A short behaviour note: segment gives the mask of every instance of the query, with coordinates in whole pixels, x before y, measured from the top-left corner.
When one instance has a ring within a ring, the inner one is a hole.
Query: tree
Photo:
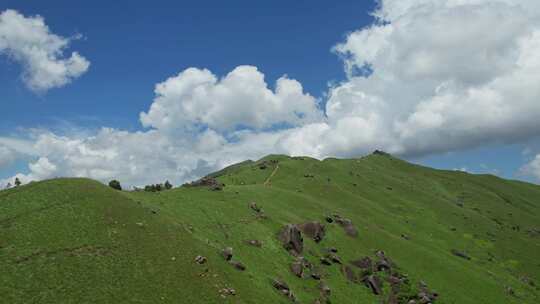
[[[6,186],[6,189],[10,189],[12,186],[12,185],[9,181]]]
[[[164,185],[165,189],[168,190],[173,188],[171,187],[173,187],[171,183],[167,180]]]
[[[18,177],[16,177],[14,183],[16,188],[17,187],[18,187],[22,184]]]
[[[109,186],[114,189],[118,190],[122,190],[122,188],[120,182],[116,180],[112,180],[109,182]]]

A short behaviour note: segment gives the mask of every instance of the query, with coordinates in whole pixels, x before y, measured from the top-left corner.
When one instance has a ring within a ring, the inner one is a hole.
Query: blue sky
[[[489,173],[532,181],[540,177],[540,160],[533,162],[540,151],[537,138],[540,128],[530,114],[538,114],[539,94],[531,90],[516,107],[501,114],[495,111],[513,103],[516,93],[529,88],[511,91],[498,83],[522,71],[534,83],[535,67],[528,61],[521,70],[514,67],[520,62],[511,54],[525,49],[516,37],[531,37],[538,29],[538,6],[532,1],[478,0],[479,6],[497,3],[501,5],[476,17],[465,13],[473,10],[429,0],[409,1],[417,6],[401,6],[394,0],[382,1],[380,7],[373,1],[274,1],[270,2],[236,1],[155,1],[127,6],[120,2],[24,1],[3,0],[0,6],[0,13],[12,10],[14,19],[27,20],[41,16],[50,33],[66,39],[68,45],[60,50],[59,58],[67,58],[76,50],[90,66],[63,84],[38,90],[32,89],[23,75],[28,75],[27,55],[15,37],[0,33],[0,159],[4,147],[6,161],[0,160],[0,179],[18,175],[28,180],[65,175],[87,176],[103,180],[116,177],[138,184],[163,177],[179,182],[204,174],[237,160],[256,157],[269,153],[305,154],[321,158],[329,156],[348,157],[366,153],[375,148],[382,148],[418,163],[445,169],[465,169],[474,173]],[[446,37],[441,29],[465,26],[481,31],[500,12],[520,26],[493,24],[501,31],[492,43],[472,36]],[[91,164],[130,162],[124,158],[131,145],[144,146],[159,141],[154,150],[137,151],[129,155],[134,168],[107,166],[93,171]],[[159,158],[155,165],[162,173],[142,179],[133,176],[146,165],[133,161],[152,155]],[[209,83],[214,75],[216,83],[177,96],[178,90],[191,80],[203,78]],[[276,81],[285,75],[292,82],[284,81],[284,86],[295,92],[294,98],[279,95]],[[375,72],[363,77],[350,72],[368,66]],[[257,102],[277,103],[273,108],[251,107]],[[198,99],[188,100],[196,90],[209,90]],[[484,58],[468,56],[482,51],[495,56]],[[158,83],[168,87],[161,93],[154,92]],[[261,74],[267,83],[250,83]],[[64,151],[61,147],[80,145],[79,149]],[[190,68],[197,68],[182,78],[180,74]],[[10,31],[10,21],[4,21],[4,31]],[[195,106],[201,107],[197,113],[186,113]],[[457,58],[468,58],[469,62],[453,62]],[[237,75],[226,82],[227,73]],[[471,41],[471,46],[463,47],[463,41]],[[269,94],[268,101],[256,99]],[[215,148],[200,150],[202,144]],[[8,42],[2,53],[2,39]],[[103,127],[113,129],[104,135]],[[259,89],[262,93],[244,94]],[[298,93],[294,83],[302,85]]]
[[[188,67],[207,68],[221,76],[240,64],[256,65],[271,80],[286,74],[301,81],[306,90],[317,96],[326,92],[328,81],[339,81],[345,77],[339,58],[329,50],[348,32],[371,23],[372,17],[368,14],[376,5],[367,1],[341,1],[337,4],[324,1],[276,1],[267,4],[250,1],[235,1],[231,3],[220,1],[152,1],[145,5],[127,6],[122,2],[96,1],[75,4],[71,1],[6,1],[0,3],[0,10],[12,8],[26,15],[42,15],[48,26],[57,34],[67,37],[77,34],[84,35],[83,39],[73,42],[72,47],[89,59],[93,65],[82,79],[59,90],[52,90],[42,97],[26,90],[19,77],[20,66],[1,58],[0,81],[5,102],[0,127],[3,133],[18,125],[29,126],[57,124],[66,121],[89,126],[107,125],[131,130],[141,128],[136,118],[139,113],[148,108],[153,98],[153,89],[155,84]],[[21,115],[28,107],[33,111]]]

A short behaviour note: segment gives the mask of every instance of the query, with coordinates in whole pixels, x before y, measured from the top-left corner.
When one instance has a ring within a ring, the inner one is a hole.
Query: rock
[[[246,240],[245,243],[252,246],[258,247],[262,247],[262,242],[258,240]]]
[[[243,263],[236,261],[230,261],[228,262],[238,270],[243,271],[247,268],[246,267]]]
[[[262,209],[261,208],[257,206],[256,202],[252,202],[250,203],[249,204],[249,208],[258,213],[262,211]]]
[[[325,234],[325,226],[320,223],[316,221],[311,222],[305,223],[299,226],[300,230],[306,235],[310,238],[312,238],[316,243],[320,242],[323,238]]]
[[[342,272],[345,276],[348,281],[353,282],[357,282],[357,276],[352,267],[348,265],[346,265],[342,267]]]
[[[342,264],[342,260],[341,259],[338,255],[334,253],[329,253],[331,254],[327,254],[326,257],[328,259],[333,263],[340,264]]]
[[[333,217],[327,216],[326,215],[325,219],[327,223],[333,223],[334,220],[331,218]]]
[[[410,237],[409,236],[405,234],[401,234],[401,237],[406,240],[410,240]]]
[[[380,295],[382,292],[382,283],[379,277],[375,275],[370,275],[364,278],[364,282],[368,288],[370,288],[375,295]]]
[[[301,232],[296,225],[288,224],[283,227],[278,236],[278,237],[282,244],[284,248],[290,252],[294,255],[298,255],[302,253],[303,249],[303,240]]]
[[[304,266],[302,261],[301,260],[297,260],[293,262],[290,267],[292,273],[296,275],[297,277],[302,278],[303,276],[304,270]]]
[[[316,280],[320,280],[321,279],[321,275],[320,274],[316,272],[312,272],[311,275],[312,278]]]
[[[343,218],[339,215],[338,214],[334,214],[334,218],[335,222],[339,224],[344,230],[347,235],[353,237],[357,237],[358,235],[358,231],[350,219]]]
[[[325,297],[323,298],[329,297],[331,293],[331,289],[330,288],[327,284],[322,281],[319,284],[319,288],[321,292],[321,296]]]
[[[321,264],[329,266],[332,265],[331,260],[325,257],[321,257],[320,260]]]
[[[228,247],[224,249],[223,248],[222,253],[221,253],[225,260],[230,261],[232,259],[233,253],[233,249],[230,247]]]
[[[471,260],[471,258],[465,253],[455,249],[453,249],[452,248],[451,253],[454,255],[458,257],[465,258],[463,259]]]
[[[328,247],[330,248],[325,248],[326,252],[330,253],[334,253],[334,254],[338,252],[338,249],[334,247]]]
[[[385,259],[382,259],[376,263],[376,270],[379,271],[386,271],[391,269],[390,263]]]
[[[274,279],[272,283],[272,285],[275,289],[282,290],[289,290],[289,286],[284,282],[280,280],[276,279]]]
[[[199,264],[203,264],[207,262],[207,258],[203,256],[199,255],[195,258],[195,262]]]
[[[280,291],[280,293],[289,298],[291,301],[296,302],[296,299],[294,295],[291,290],[290,290],[288,285],[284,282],[280,280],[276,279],[274,279],[272,283],[272,286],[279,291]]]
[[[232,296],[237,295],[235,289],[226,287],[227,288],[224,288],[220,289],[219,293],[223,296],[221,297]]]
[[[351,264],[363,270],[369,270],[371,271],[373,267],[373,262],[371,258],[366,256],[367,257],[361,258],[362,259],[352,261]]]
[[[211,190],[216,191],[222,190],[224,184],[220,183],[217,179],[209,176],[200,179],[196,181],[195,181],[185,185],[191,187],[209,187]]]

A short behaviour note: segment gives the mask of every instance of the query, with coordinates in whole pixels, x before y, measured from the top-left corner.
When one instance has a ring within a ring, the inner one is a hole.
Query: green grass
[[[372,155],[359,159],[317,161],[313,158],[272,155],[255,162],[244,162],[213,174],[226,185],[222,191],[210,191],[206,188],[184,187],[156,193],[115,191],[97,182],[85,179],[54,179],[0,192],[0,299],[8,303],[291,303],[271,287],[271,279],[279,278],[288,283],[300,303],[312,303],[319,293],[316,280],[296,278],[288,268],[293,259],[279,244],[276,235],[284,224],[317,220],[323,222],[325,215],[336,213],[351,219],[360,232],[358,238],[350,238],[337,224],[328,224],[325,239],[317,244],[305,238],[305,256],[316,265],[325,247],[335,247],[345,263],[382,250],[409,276],[413,289],[421,279],[441,295],[436,303],[540,303],[540,238],[529,234],[527,230],[540,229],[540,186],[488,176],[436,170],[414,165],[389,156]],[[386,298],[373,295],[365,286],[347,282],[338,265],[322,266],[324,281],[332,288],[331,303],[380,303]],[[229,246],[234,249],[234,258],[247,266],[246,271],[238,271],[224,261],[218,251]],[[248,205],[253,200],[263,209],[268,219],[257,219]],[[220,297],[219,289],[232,286],[237,292],[236,296]],[[467,260],[451,255],[452,248],[466,252],[472,259]],[[243,241],[256,238],[264,243],[261,248],[249,246]],[[207,256],[208,263],[200,266],[193,261],[196,255]],[[508,294],[506,288],[511,287],[516,294]],[[259,168],[264,161],[266,169]]]

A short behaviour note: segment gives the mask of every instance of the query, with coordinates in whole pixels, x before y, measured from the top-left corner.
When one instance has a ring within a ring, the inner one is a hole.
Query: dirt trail
[[[271,179],[277,172],[279,168],[279,163],[274,169],[270,175],[269,177],[268,175],[268,177],[263,184],[265,186],[267,186],[271,185]]]

